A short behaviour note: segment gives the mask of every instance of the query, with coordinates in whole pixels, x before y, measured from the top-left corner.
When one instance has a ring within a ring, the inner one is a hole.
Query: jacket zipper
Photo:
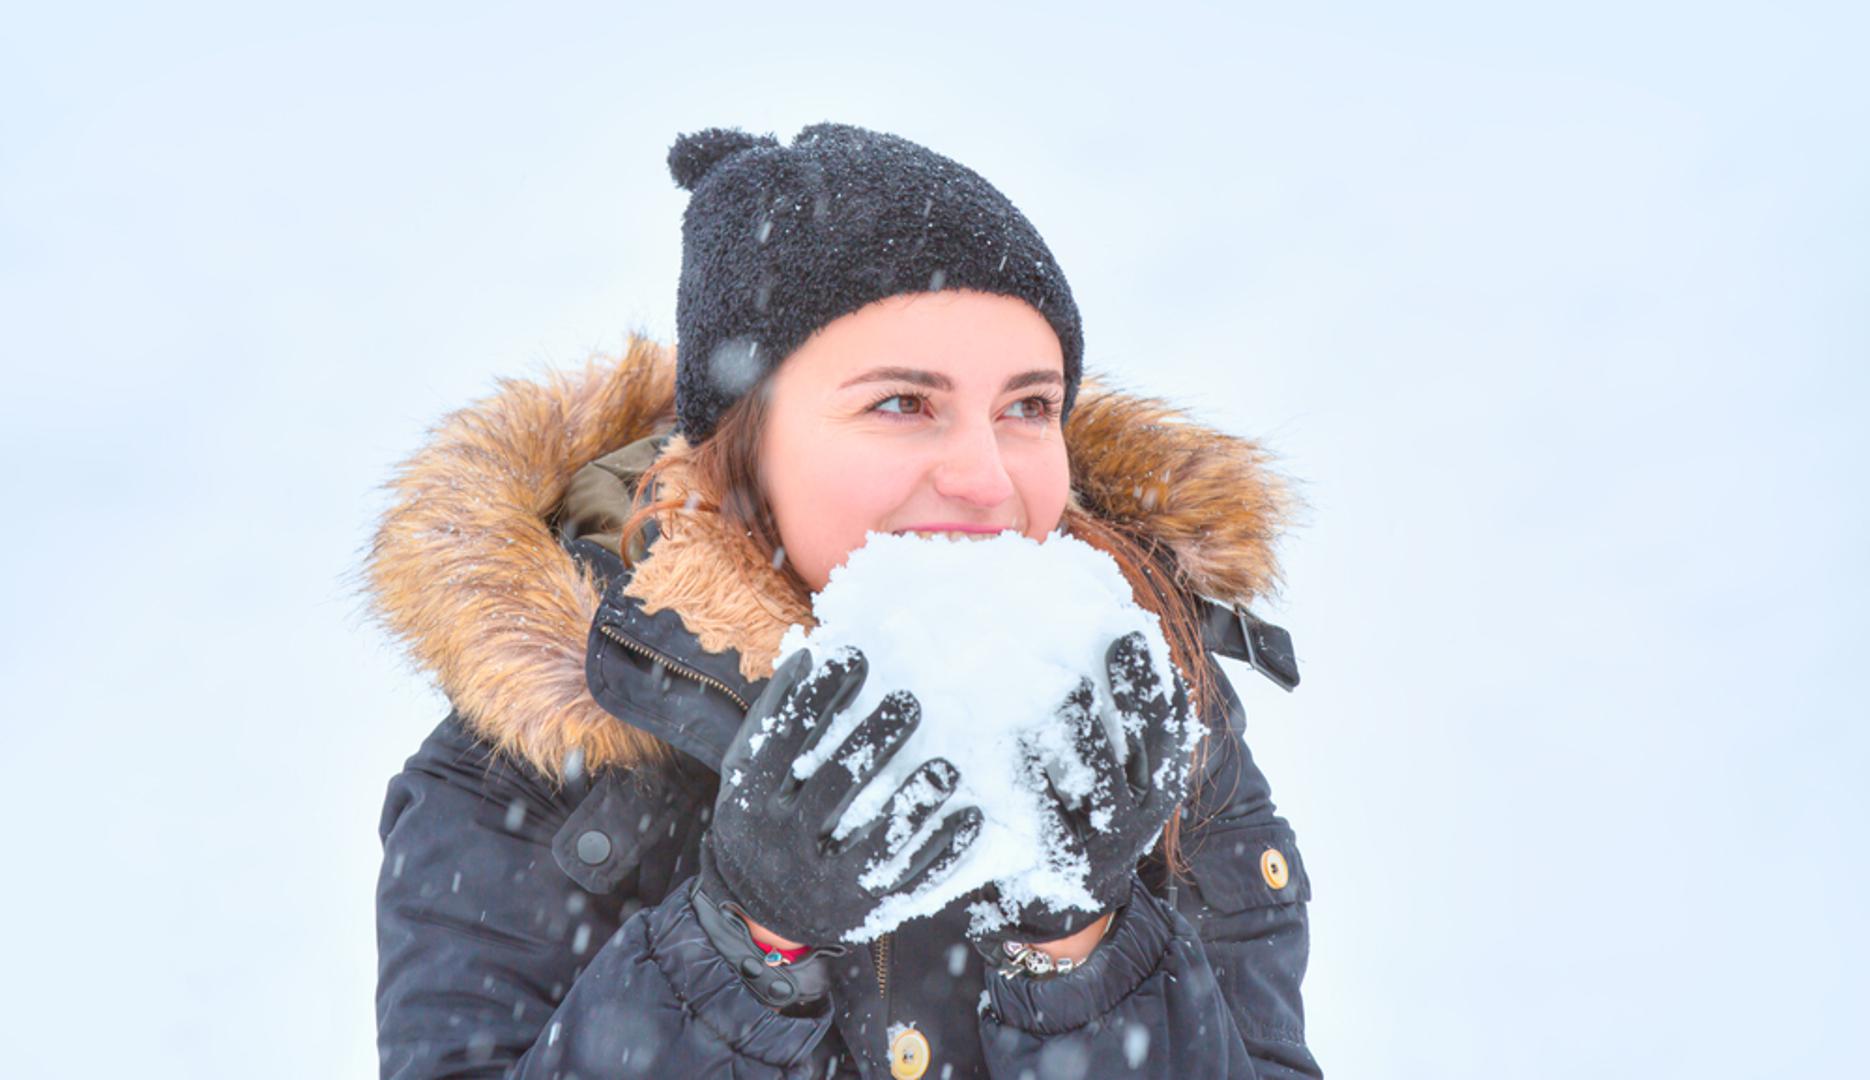
[[[888,967],[890,947],[893,932],[880,935],[873,958],[876,968],[879,991],[884,1000],[886,1011],[888,1007]]]
[[[627,637],[609,623],[599,623],[598,630],[606,637],[624,647],[647,657],[669,669],[714,688],[726,695],[744,711],[750,708],[749,704],[724,683],[686,666]]]

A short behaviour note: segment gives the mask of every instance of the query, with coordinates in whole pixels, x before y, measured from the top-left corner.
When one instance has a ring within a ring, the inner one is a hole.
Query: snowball
[[[982,541],[871,533],[814,598],[815,630],[793,625],[781,642],[781,657],[809,647],[817,668],[840,647],[861,648],[869,668],[863,689],[849,707],[832,718],[822,739],[792,764],[795,776],[808,777],[839,751],[844,738],[893,690],[912,693],[922,707],[921,725],[873,781],[860,791],[833,833],[839,836],[882,815],[892,840],[906,832],[910,809],[940,796],[929,784],[918,784],[892,804],[897,789],[922,763],[940,756],[958,768],[958,790],[895,860],[867,868],[866,886],[888,885],[943,819],[969,804],[982,809],[982,831],[966,855],[945,877],[912,895],[891,895],[848,940],[868,941],[912,918],[930,915],[990,881],[1010,900],[1091,909],[1084,860],[1067,858],[1063,836],[1049,835],[1040,790],[1023,775],[1020,746],[1033,746],[1067,801],[1089,800],[1092,828],[1109,828],[1112,808],[1096,801],[1099,777],[1077,754],[1070,728],[1058,712],[1083,678],[1092,682],[1094,714],[1103,725],[1118,763],[1127,757],[1123,722],[1114,709],[1104,658],[1113,640],[1134,631],[1144,634],[1162,693],[1170,691],[1174,674],[1158,617],[1134,604],[1131,586],[1109,555],[1058,532],[1041,543],[1010,531]],[[1003,921],[994,907],[972,904],[975,932],[991,931]],[[867,766],[870,748],[837,760]]]

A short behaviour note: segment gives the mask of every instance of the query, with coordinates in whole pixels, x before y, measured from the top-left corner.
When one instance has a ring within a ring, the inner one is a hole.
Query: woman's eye
[[[925,395],[914,393],[899,393],[882,397],[870,406],[870,411],[902,416],[926,415],[928,411],[928,401]],[[1014,418],[1037,422],[1049,420],[1056,412],[1057,404],[1054,400],[1043,395],[1035,395],[1019,401],[1008,407]]]
[[[873,406],[873,410],[894,413],[901,415],[909,415],[920,410],[921,396],[913,394],[896,394],[881,399]],[[893,407],[905,402],[914,403],[915,409],[908,408]]]
[[[1026,410],[1019,418],[1031,420],[1046,420],[1051,416],[1053,407],[1051,400],[1043,396],[1036,395],[1017,402],[1012,408]]]

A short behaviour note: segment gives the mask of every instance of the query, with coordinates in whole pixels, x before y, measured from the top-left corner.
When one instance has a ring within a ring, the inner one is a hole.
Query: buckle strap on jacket
[[[1202,597],[1200,601],[1202,628],[1205,645],[1212,652],[1246,662],[1285,690],[1291,691],[1300,683],[1300,677],[1290,635],[1285,629],[1256,617],[1243,607],[1225,605]]]

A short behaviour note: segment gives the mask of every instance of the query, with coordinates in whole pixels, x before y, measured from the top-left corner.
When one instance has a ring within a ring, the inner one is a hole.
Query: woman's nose
[[[1014,485],[1005,465],[996,433],[990,425],[963,425],[952,433],[942,449],[942,456],[934,472],[936,491],[942,496],[986,507],[999,506],[1014,494]]]

